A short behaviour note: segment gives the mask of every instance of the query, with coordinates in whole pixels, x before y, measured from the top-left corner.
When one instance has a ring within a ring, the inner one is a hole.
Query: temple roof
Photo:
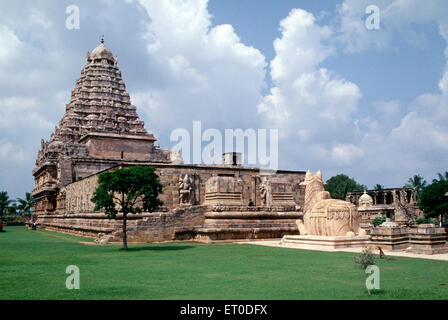
[[[131,104],[130,96],[122,79],[121,73],[117,66],[117,57],[113,57],[111,50],[104,43],[104,39],[91,53],[87,53],[86,64],[81,71],[80,77],[77,81],[74,89],[71,94],[70,102],[66,106],[66,111],[48,142],[43,142],[36,164],[45,162],[51,152],[55,157],[59,153],[64,153],[69,149],[79,149],[78,145],[81,138],[88,134],[97,133],[144,137],[155,140],[154,136],[148,133],[144,126],[144,122],[139,118],[135,106]]]
[[[359,199],[359,201],[373,201],[372,197],[368,194],[367,195],[367,191],[365,189],[364,192]]]
[[[93,50],[90,56],[91,59],[100,59],[104,58],[107,59],[114,61],[112,53],[109,48],[105,45],[103,39],[102,42],[94,49]]]

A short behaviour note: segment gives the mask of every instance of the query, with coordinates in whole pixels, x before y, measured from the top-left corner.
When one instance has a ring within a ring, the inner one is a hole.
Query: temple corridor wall
[[[206,204],[206,183],[212,177],[231,177],[241,182],[241,200],[239,205],[247,206],[250,200],[257,206],[280,206],[285,205],[294,206],[302,206],[304,199],[303,190],[298,186],[305,176],[303,172],[278,171],[275,175],[266,176],[260,175],[257,169],[238,167],[220,167],[188,165],[162,165],[158,164],[154,166],[164,187],[163,193],[158,197],[165,203],[161,211],[166,211],[186,205],[199,205]],[[94,213],[94,204],[90,201],[97,186],[98,175],[95,174],[68,185],[59,192],[57,210],[59,214]],[[181,179],[188,175],[192,195],[184,203],[180,189]],[[271,191],[268,199],[263,198],[263,179],[269,182]]]

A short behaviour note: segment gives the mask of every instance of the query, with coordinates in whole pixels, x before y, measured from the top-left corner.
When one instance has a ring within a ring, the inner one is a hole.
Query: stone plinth
[[[203,226],[196,229],[195,240],[206,242],[243,239],[258,239],[281,238],[286,235],[291,235],[298,234],[297,227],[295,221],[303,216],[303,212],[293,211],[295,207],[263,207],[229,206],[213,206],[209,212],[205,213],[205,220]]]
[[[381,247],[381,249],[390,251],[397,250],[401,250],[405,249],[409,246],[407,228],[401,227],[397,224],[392,222],[384,222],[381,226],[370,229],[371,241],[371,245],[377,247]]]
[[[282,245],[288,246],[288,244],[295,245],[317,246],[321,246],[335,249],[339,248],[362,247],[368,246],[370,243],[370,235],[349,237],[341,236],[323,236],[301,235],[285,235],[281,241]]]
[[[415,228],[411,228],[409,232],[409,251],[422,254],[439,254],[448,253],[448,247],[446,246],[447,234],[443,228],[436,227],[434,224],[423,224]]]

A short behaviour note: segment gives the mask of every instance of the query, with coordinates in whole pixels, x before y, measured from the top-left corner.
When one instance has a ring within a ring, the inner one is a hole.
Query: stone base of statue
[[[281,244],[285,246],[294,246],[299,245],[310,248],[319,246],[322,247],[328,247],[329,249],[350,248],[365,247],[370,245],[370,236],[368,235],[350,237],[342,236],[325,236],[303,235],[286,235],[281,239]]]

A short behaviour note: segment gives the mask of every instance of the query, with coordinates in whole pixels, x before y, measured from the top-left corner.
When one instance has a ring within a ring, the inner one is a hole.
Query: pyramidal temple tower
[[[144,128],[144,123],[139,117],[127,91],[120,72],[117,66],[118,58],[107,48],[102,39],[100,44],[91,53],[87,52],[86,63],[72,93],[64,115],[48,141],[41,140],[41,149],[39,150],[33,175],[35,180],[35,188],[32,193],[35,200],[35,213],[56,211],[57,200],[63,200],[65,186],[88,176],[123,163],[171,163],[171,154],[169,150],[163,150],[153,144],[157,139]]]

